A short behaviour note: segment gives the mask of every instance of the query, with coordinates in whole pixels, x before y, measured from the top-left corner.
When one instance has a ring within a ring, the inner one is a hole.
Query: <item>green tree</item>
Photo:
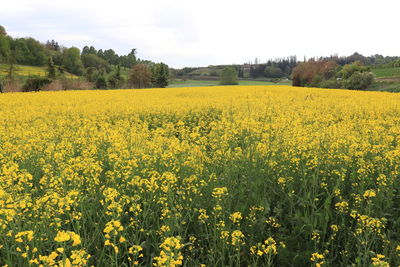
[[[104,51],[104,59],[111,65],[116,65],[118,62],[118,58],[119,58],[117,54],[111,49],[109,49]]]
[[[94,67],[90,67],[85,70],[85,75],[86,79],[90,82],[95,82],[97,79],[98,74],[98,70]]]
[[[14,80],[15,73],[16,69],[15,65],[16,61],[16,52],[15,50],[11,50],[7,55],[6,62],[7,60],[8,67],[7,72],[6,79],[10,81]]]
[[[4,36],[7,35],[6,31],[4,27],[0,25],[0,36]]]
[[[345,65],[341,70],[339,74],[341,78],[346,79],[350,78],[354,73],[359,72],[370,72],[370,68],[368,66],[364,66],[361,64],[362,63],[358,61],[353,63]]]
[[[238,83],[237,74],[235,68],[231,67],[227,67],[222,70],[222,71],[220,79],[220,84],[223,85],[237,85]]]
[[[97,51],[93,46],[87,47],[89,46],[84,46],[83,50],[82,51],[82,55],[88,54],[92,54],[97,55]]]
[[[80,50],[76,47],[72,47],[68,49],[64,49],[63,54],[63,64],[65,68],[67,71],[77,75],[82,75],[84,71],[83,64],[81,60],[80,54]]]
[[[279,67],[271,66],[267,66],[264,71],[264,73],[265,77],[270,78],[281,78],[283,76],[283,72],[282,71]]]
[[[136,50],[137,49],[132,49],[130,53],[128,55],[120,56],[119,59],[119,64],[124,67],[128,68],[132,68],[136,63],[137,65]]]
[[[40,66],[45,66],[47,59],[44,45],[32,38],[20,38],[16,39],[11,39],[11,49],[15,51],[16,61],[17,64],[31,65]]]
[[[124,79],[121,75],[120,67],[118,64],[116,71],[109,77],[108,82],[110,87],[113,88],[119,88],[123,85],[124,81]]]
[[[152,74],[148,66],[144,64],[138,64],[134,66],[133,66],[129,74],[129,85],[133,87],[134,88],[147,88],[151,87],[151,82]]]
[[[82,62],[85,68],[93,67],[99,69],[104,68],[102,69],[106,69],[108,68],[108,64],[107,61],[97,56],[96,54],[89,53],[87,54],[82,54],[81,57]]]
[[[52,57],[49,57],[48,59],[47,68],[48,74],[48,78],[52,79],[56,78],[56,68],[53,61]]]
[[[1,61],[5,61],[10,52],[11,48],[10,46],[12,41],[10,37],[6,36],[4,36],[0,35],[0,59]]]
[[[96,82],[96,88],[101,89],[106,89],[107,87],[108,86],[106,77],[102,74],[98,76]]]
[[[154,64],[152,68],[152,82],[154,87],[164,88],[165,87],[168,85],[169,75],[169,66],[163,63],[156,63],[158,64]]]

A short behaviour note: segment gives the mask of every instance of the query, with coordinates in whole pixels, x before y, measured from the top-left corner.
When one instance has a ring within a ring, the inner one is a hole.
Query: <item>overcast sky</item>
[[[53,39],[68,47],[75,46],[81,49],[86,45],[104,49],[112,48],[119,54],[128,54],[132,48],[137,48],[138,57],[158,62],[162,61],[173,67],[242,63],[258,58],[262,61],[272,58],[295,55],[299,58],[334,54],[349,55],[357,51],[365,55],[379,54],[388,55],[400,55],[399,13],[400,7],[399,1],[383,0],[378,1],[360,0],[246,0],[204,0],[200,1],[184,0],[115,0],[111,1],[71,0],[16,0],[10,1],[2,1],[0,8],[0,23],[12,37],[33,37],[42,42]]]

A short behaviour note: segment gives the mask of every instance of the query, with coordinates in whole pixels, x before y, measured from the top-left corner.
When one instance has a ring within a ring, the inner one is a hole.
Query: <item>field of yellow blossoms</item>
[[[0,94],[0,266],[267,266],[399,266],[400,260],[400,94],[300,88],[285,86],[230,86],[222,87],[101,91],[78,91]]]

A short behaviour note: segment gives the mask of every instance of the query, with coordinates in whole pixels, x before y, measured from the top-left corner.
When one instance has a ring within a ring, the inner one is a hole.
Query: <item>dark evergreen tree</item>
[[[115,73],[112,74],[108,80],[109,86],[112,88],[119,88],[123,85],[124,81],[123,77],[121,75],[120,66],[118,65],[116,70]]]
[[[163,63],[156,63],[152,68],[152,83],[154,87],[164,88],[165,87],[168,85],[169,75],[169,66]]]
[[[56,68],[53,61],[52,57],[49,57],[48,60],[47,66],[48,74],[48,78],[52,79],[56,78]]]
[[[98,76],[96,82],[96,88],[101,89],[106,89],[107,87],[108,86],[106,77],[102,74]]]

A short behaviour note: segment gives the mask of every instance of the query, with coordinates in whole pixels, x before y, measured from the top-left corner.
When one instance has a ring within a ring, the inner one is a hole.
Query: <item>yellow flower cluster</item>
[[[253,246],[250,248],[250,252],[255,255],[259,256],[268,255],[276,255],[277,253],[277,245],[275,240],[271,237],[270,237],[263,242],[265,243],[258,243],[257,246]]]
[[[173,267],[182,265],[183,261],[183,257],[180,251],[183,247],[183,246],[180,241],[180,237],[167,237],[161,245],[160,244],[161,251],[159,256],[154,258],[155,261],[154,266]]]
[[[73,232],[69,231],[59,231],[54,239],[57,242],[65,242],[71,240],[72,242],[72,246],[76,246],[80,244],[81,244],[81,240],[79,235]]]
[[[124,229],[124,228],[118,220],[112,220],[106,224],[106,226],[103,230],[106,239],[104,243],[105,246],[111,246],[114,250],[117,255],[119,253],[119,249],[117,244],[114,243],[123,243],[127,240],[120,234]]]
[[[230,218],[231,221],[235,224],[240,224],[241,219],[242,221],[242,216],[241,212],[234,212],[236,213],[232,213],[229,218]]]

